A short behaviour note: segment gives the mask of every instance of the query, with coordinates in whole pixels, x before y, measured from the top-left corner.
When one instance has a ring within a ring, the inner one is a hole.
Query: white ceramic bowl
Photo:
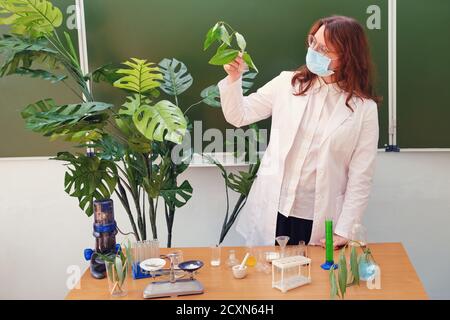
[[[247,274],[247,266],[245,266],[241,269],[240,270],[240,265],[236,265],[232,267],[232,271],[233,275],[236,279],[240,279],[244,278]]]

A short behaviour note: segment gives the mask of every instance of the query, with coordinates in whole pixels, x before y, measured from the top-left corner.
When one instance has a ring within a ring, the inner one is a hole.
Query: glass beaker
[[[229,256],[227,262],[227,266],[232,267],[239,264],[239,262],[236,257],[235,250],[229,250]]]
[[[246,265],[249,267],[254,267],[257,263],[257,256],[255,248],[251,247],[247,247],[246,250],[249,254],[248,258],[246,262]]]
[[[356,223],[352,226],[351,235],[351,240],[355,242],[350,242],[351,245],[365,247],[367,244],[367,231],[365,227],[361,224],[360,223]]]
[[[212,267],[220,266],[221,262],[221,247],[219,246],[214,246],[212,247],[211,248],[211,259],[210,263]]]
[[[126,263],[122,268],[123,269],[118,271],[117,266],[114,261],[105,261],[105,265],[107,273],[107,277],[109,290],[111,296],[120,297],[127,295],[128,291],[127,285],[128,271],[127,273],[128,268]]]
[[[180,250],[174,250],[172,253],[174,254],[173,258],[174,268],[177,269],[178,269],[178,267],[179,263],[183,262],[183,252]]]
[[[297,255],[307,257],[306,246],[305,241],[299,241],[298,245],[296,247],[296,251],[295,255]]]

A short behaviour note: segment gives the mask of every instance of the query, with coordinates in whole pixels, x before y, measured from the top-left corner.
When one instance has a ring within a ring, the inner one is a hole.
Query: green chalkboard
[[[312,23],[321,17],[336,14],[351,16],[357,18],[364,26],[369,16],[366,9],[375,3],[381,10],[381,30],[367,30],[378,72],[378,88],[385,101],[380,108],[380,146],[387,142],[388,110],[387,106],[388,40],[388,20],[387,1],[365,0],[282,0],[278,1],[264,0],[190,0],[186,1],[172,0],[96,0],[85,3],[90,68],[95,68],[106,62],[124,61],[131,55],[157,63],[164,58],[175,58],[184,62],[194,78],[193,86],[181,98],[182,109],[198,101],[201,90],[210,85],[216,83],[226,75],[222,68],[207,63],[215,50],[203,52],[203,43],[206,32],[217,21],[224,20],[246,37],[248,48],[260,72],[251,93],[278,74],[282,70],[292,70],[305,63],[305,38]],[[201,120],[203,129],[216,128],[222,130],[233,127],[226,123],[220,109],[212,109],[204,105],[199,105],[188,114],[192,120]],[[112,88],[102,85],[94,88],[97,99],[107,99],[115,103],[123,103],[123,96]],[[271,120],[265,120],[260,124],[265,128],[269,128]]]
[[[202,89],[219,81],[225,74],[223,68],[207,64],[214,50],[203,52],[203,42],[207,30],[219,20],[226,21],[245,36],[252,57],[259,70],[252,92],[284,70],[294,70],[305,62],[305,38],[312,23],[321,17],[336,14],[356,17],[365,27],[368,17],[367,8],[372,5],[380,7],[381,29],[367,30],[378,75],[377,87],[384,100],[380,108],[380,147],[388,142],[387,128],[388,120],[388,74],[388,12],[387,0],[247,0],[127,0],[96,0],[85,2],[89,63],[91,70],[109,62],[115,63],[124,61],[131,57],[143,58],[156,63],[165,58],[175,58],[185,63],[194,79],[193,86],[181,96],[180,103],[182,109],[200,100],[200,93]],[[2,141],[0,156],[25,156],[54,154],[61,149],[61,144],[51,143],[35,134],[25,132],[22,121],[18,115],[19,109],[28,102],[49,96],[58,97],[57,101],[72,99],[71,93],[62,87],[54,88],[49,85],[30,80],[24,85],[23,79],[11,81],[0,80],[0,90],[6,91],[7,103],[1,101],[2,118],[0,136],[8,135],[8,141]],[[204,130],[211,128],[233,128],[225,122],[222,111],[200,104],[189,113],[190,120],[202,120]],[[122,105],[124,96],[117,90],[107,85],[94,85],[95,99]],[[262,121],[262,127],[269,128],[270,120]],[[66,3],[71,1],[58,1],[58,3]]]
[[[397,118],[398,145],[402,148],[450,148],[450,92],[449,85],[450,63],[450,1],[444,0],[418,1],[397,0],[398,9],[397,34],[398,59]]]

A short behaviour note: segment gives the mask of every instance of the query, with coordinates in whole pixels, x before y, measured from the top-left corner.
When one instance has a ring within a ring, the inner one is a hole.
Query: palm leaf
[[[0,0],[0,13],[6,14],[6,17],[0,20],[1,24],[11,25],[11,31],[16,34],[29,36],[35,38],[51,34],[57,27],[61,26],[63,19],[62,12],[49,1],[45,0]]]
[[[70,196],[78,198],[80,208],[90,217],[93,213],[93,200],[102,200],[110,198],[111,194],[114,192],[118,177],[117,173],[117,169],[114,162],[93,157],[82,155],[75,156],[68,152],[59,152],[55,158],[50,159],[68,162],[68,171],[65,175],[65,190]]]
[[[174,104],[167,100],[163,100],[152,106],[146,105],[140,106],[133,116],[133,120],[136,127],[147,139],[151,140],[162,141],[164,140],[176,143],[181,143],[187,128],[187,123],[181,110]]]
[[[32,40],[16,36],[5,35],[0,40],[0,51],[5,57],[3,64],[0,67],[0,77],[17,73],[19,73],[19,75],[22,68],[28,69],[32,68],[33,64],[36,63],[47,66],[51,69],[56,69],[60,68],[62,64],[60,62],[56,51],[50,48],[47,40],[41,39]]]
[[[173,96],[177,96],[181,94],[187,90],[193,83],[193,79],[191,75],[188,71],[186,65],[182,62],[174,58],[170,59],[164,58],[158,65],[163,75],[163,82],[161,85],[161,89],[166,93]]]
[[[16,69],[15,74],[25,76],[30,76],[34,78],[38,78],[49,81],[54,84],[63,80],[67,79],[67,75],[56,75],[47,71],[39,69],[35,70],[21,67]]]
[[[41,133],[45,136],[49,136],[56,135],[61,136],[79,133],[81,131],[89,131],[97,128],[101,128],[105,125],[108,115],[105,111],[111,108],[113,105],[100,102],[93,102],[77,104],[73,104],[58,106],[50,99],[46,99],[30,105],[25,108],[21,114],[26,121],[26,127],[30,130]]]
[[[147,61],[133,58],[131,60],[122,63],[130,68],[126,69],[120,69],[116,71],[117,74],[124,75],[118,80],[113,83],[115,87],[123,89],[143,95],[147,93],[160,86],[160,82],[156,81],[164,79],[158,67],[150,67],[155,64]]]

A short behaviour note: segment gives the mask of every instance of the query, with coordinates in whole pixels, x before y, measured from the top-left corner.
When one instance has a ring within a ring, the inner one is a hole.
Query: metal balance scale
[[[173,297],[186,295],[201,294],[204,292],[203,286],[199,281],[194,278],[194,273],[204,265],[202,261],[194,260],[185,261],[178,264],[178,269],[179,269],[190,274],[189,279],[177,279],[174,261],[178,254],[168,254],[162,257],[170,260],[170,268],[168,271],[169,277],[169,281],[153,281],[144,289],[143,296],[145,299],[165,297]],[[162,269],[166,265],[166,260],[159,258],[146,259],[140,263],[140,267],[147,272],[154,278],[153,275],[160,275],[166,273],[167,275],[167,271]]]

